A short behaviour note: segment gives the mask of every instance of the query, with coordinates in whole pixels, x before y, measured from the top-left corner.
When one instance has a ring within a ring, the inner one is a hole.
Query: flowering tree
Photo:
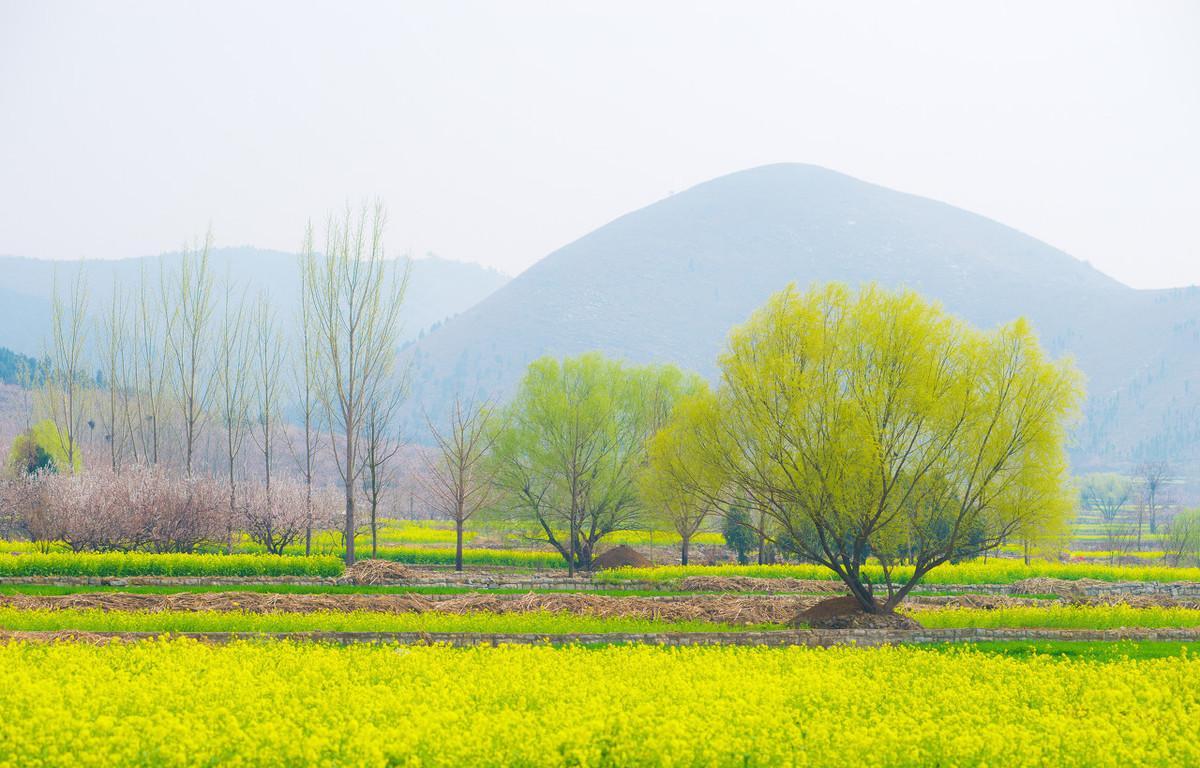
[[[240,509],[242,526],[251,540],[262,545],[270,554],[282,554],[288,546],[298,541],[305,533],[308,523],[308,491],[304,483],[289,479],[277,478],[270,486],[256,485],[248,487],[243,493]]]

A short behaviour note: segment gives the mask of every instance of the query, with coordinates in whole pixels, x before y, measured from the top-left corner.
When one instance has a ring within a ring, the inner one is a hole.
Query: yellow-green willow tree
[[[748,506],[762,513],[778,542],[835,572],[867,612],[890,612],[929,571],[940,564],[984,553],[1007,539],[1062,520],[1073,508],[1065,450],[1067,427],[1082,398],[1081,377],[1069,362],[1050,360],[1023,319],[989,332],[979,331],[911,292],[893,293],[871,285],[856,292],[835,283],[803,294],[791,287],[773,296],[746,324],[733,330],[721,362],[721,384],[680,404],[674,424],[686,434],[691,461],[680,463],[682,486],[718,504]],[[862,568],[870,559],[882,566],[883,577],[873,584]]]
[[[645,510],[637,488],[638,475],[645,461],[647,440],[666,423],[678,398],[700,388],[700,378],[669,365],[631,366],[593,352],[572,359],[542,358],[531,363],[512,401],[500,416],[501,425],[493,440],[489,470],[499,493],[498,504],[514,518],[536,531],[536,537],[554,547],[568,563],[568,573],[589,569],[599,541],[614,531],[640,527]]]
[[[670,422],[657,432],[648,443],[646,465],[639,477],[640,495],[651,516],[668,524],[681,537],[681,564],[688,565],[691,540],[706,520],[717,512],[721,488],[719,476],[714,473],[695,472],[696,468],[703,465],[703,456],[697,455],[698,443],[690,438],[698,421],[708,416],[703,398],[692,397],[682,400],[673,410]]]

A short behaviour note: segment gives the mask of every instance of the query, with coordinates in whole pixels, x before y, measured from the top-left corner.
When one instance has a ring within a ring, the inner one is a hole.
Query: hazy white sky
[[[69,3],[0,1],[0,253],[56,258],[136,256],[174,249],[212,224],[218,244],[297,249],[307,219],[362,198],[381,196],[390,208],[392,249],[481,262],[513,273],[620,214],[720,174],[775,161],[806,161],[974,210],[1035,235],[1140,288],[1200,282],[1200,2],[701,3],[697,2],[221,2]]]

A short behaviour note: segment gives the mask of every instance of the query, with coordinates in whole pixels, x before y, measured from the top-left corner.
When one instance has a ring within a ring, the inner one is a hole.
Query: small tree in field
[[[719,496],[721,477],[713,475],[707,478],[695,469],[699,458],[693,454],[697,445],[688,438],[694,427],[693,420],[700,416],[695,409],[696,400],[683,399],[676,407],[671,421],[649,440],[647,464],[640,477],[640,486],[643,502],[651,515],[664,519],[681,538],[681,565],[688,565],[690,542],[703,524],[717,509],[715,501]]]
[[[1085,477],[1081,490],[1081,501],[1084,507],[1096,512],[1100,515],[1110,563],[1114,562],[1117,556],[1127,551],[1133,543],[1138,533],[1138,527],[1123,517],[1124,509],[1133,495],[1133,485],[1124,477],[1114,474],[1094,474]]]
[[[397,389],[389,393],[383,401],[376,400],[369,404],[363,428],[362,447],[362,468],[361,472],[363,493],[368,507],[368,524],[371,541],[371,558],[377,557],[378,547],[378,525],[379,513],[385,491],[393,483],[396,472],[395,459],[403,444],[398,435],[392,436],[392,423],[401,399],[401,391]]]
[[[1167,524],[1163,541],[1164,558],[1173,565],[1178,566],[1190,559],[1200,559],[1200,509],[1189,509],[1178,512],[1172,520]]]
[[[495,442],[496,482],[502,490],[502,503],[517,519],[535,526],[541,539],[555,548],[568,563],[568,573],[589,568],[598,542],[613,531],[637,528],[643,509],[636,489],[637,475],[644,462],[646,441],[667,419],[679,395],[698,387],[698,380],[671,366],[632,367],[593,353],[576,358],[543,358],[532,363],[505,415],[505,424]]]
[[[269,487],[265,484],[249,486],[243,494],[241,506],[243,525],[249,538],[264,547],[268,553],[282,555],[287,547],[299,540],[305,532],[309,517],[307,505],[308,489],[304,484],[287,478],[277,478]]]
[[[478,512],[492,502],[497,494],[494,480],[497,467],[488,460],[497,435],[495,410],[487,403],[477,406],[455,397],[446,425],[440,428],[427,418],[427,425],[436,444],[436,450],[422,455],[426,470],[421,479],[428,502],[435,512],[454,522],[456,533],[455,571],[463,571],[463,526]]]
[[[1165,461],[1146,461],[1137,466],[1136,473],[1142,487],[1144,501],[1147,507],[1149,530],[1151,534],[1157,533],[1157,515],[1161,495],[1170,479],[1170,467]],[[1139,531],[1139,546],[1140,544],[1140,529]]]
[[[1047,360],[1027,323],[1019,320],[988,333],[975,330],[912,293],[892,293],[870,286],[857,292],[835,284],[803,294],[789,288],[771,298],[745,325],[734,330],[721,361],[720,389],[694,396],[684,428],[698,460],[687,464],[689,486],[724,506],[744,502],[756,510],[799,556],[833,570],[867,613],[891,612],[927,572],[941,564],[985,552],[1037,521],[1066,517],[1073,507],[1065,456],[1066,425],[1081,399],[1080,377],[1069,364]],[[912,570],[902,574],[897,567],[903,562]],[[875,580],[868,565],[879,568]]]

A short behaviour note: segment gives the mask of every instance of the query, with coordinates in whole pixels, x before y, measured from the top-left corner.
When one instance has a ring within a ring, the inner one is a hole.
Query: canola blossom
[[[99,609],[20,609],[0,606],[0,629],[19,631],[77,630],[95,632],[305,632],[309,631],[348,632],[529,633],[541,635],[623,633],[690,632],[727,632],[751,629],[783,629],[772,625],[731,625],[700,620],[664,621],[649,618],[613,617],[546,611],[503,613],[475,612],[460,614],[429,612],[390,613],[367,611],[335,611],[256,613],[221,611],[110,611]]]
[[[697,647],[672,649],[646,646],[471,648],[325,645],[284,642],[238,643],[218,647],[180,639],[99,646],[65,643],[0,645],[6,685],[0,687],[0,766],[397,765],[424,766],[509,765],[533,766],[990,765],[1121,766],[1200,765],[1200,659],[1187,654],[1154,659],[1079,660],[1037,655],[1019,658],[963,650]]]
[[[463,547],[463,561],[467,564],[481,566],[510,566],[530,568],[566,568],[566,563],[557,552],[525,549],[496,549]],[[402,563],[422,565],[452,565],[455,561],[455,550],[448,547],[388,546],[379,548],[377,557]]]
[[[324,577],[339,576],[344,570],[344,564],[337,557],[325,555],[285,557],[261,554],[225,554],[110,552],[94,553],[52,552],[0,556],[0,576],[133,576],[137,575],[160,576],[301,576]]]
[[[1101,630],[1123,628],[1200,628],[1200,610],[1191,608],[1154,606],[1142,608],[1124,605],[1085,606],[1063,605],[1042,606],[1023,606],[992,609],[964,608],[951,608],[932,610],[913,609],[904,611],[926,628],[1048,628]]]

